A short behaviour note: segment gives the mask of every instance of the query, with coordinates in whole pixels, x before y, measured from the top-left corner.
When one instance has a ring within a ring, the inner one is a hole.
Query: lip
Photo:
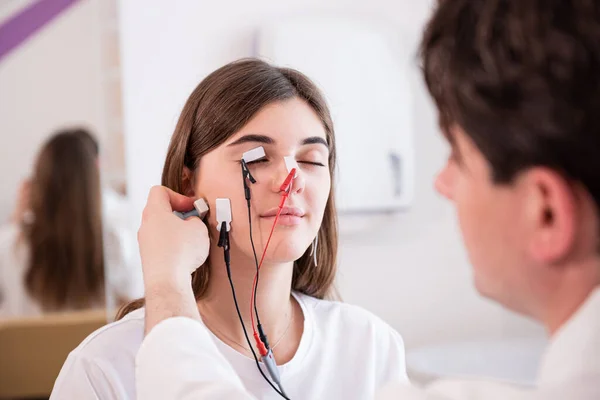
[[[305,214],[304,210],[296,207],[283,207],[281,213],[277,222],[278,225],[291,226],[299,225],[302,221]],[[268,219],[274,219],[278,211],[278,208],[274,208],[261,215],[261,218]]]
[[[300,218],[304,217],[305,213],[301,208],[295,207],[283,207],[281,211],[280,218],[284,216],[291,216]],[[274,217],[278,214],[279,208],[275,207],[261,214],[261,217],[265,218]]]

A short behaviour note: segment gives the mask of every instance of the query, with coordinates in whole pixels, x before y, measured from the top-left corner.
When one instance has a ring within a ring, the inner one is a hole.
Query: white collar
[[[538,378],[539,387],[550,387],[580,380],[582,378],[596,377],[600,382],[600,287],[597,287],[569,320],[553,336],[543,358]]]

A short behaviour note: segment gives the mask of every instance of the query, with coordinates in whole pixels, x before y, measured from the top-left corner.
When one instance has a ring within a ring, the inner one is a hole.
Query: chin
[[[497,301],[497,296],[495,296],[495,291],[490,286],[489,281],[483,278],[476,273],[474,277],[474,285],[478,293],[482,296],[489,299]]]
[[[484,279],[476,276],[474,282],[475,288],[481,296],[498,304],[511,311],[521,314],[527,314],[518,300],[520,297],[515,294],[510,288],[502,284],[502,282],[488,279]]]
[[[265,262],[276,263],[286,263],[293,262],[299,259],[307,250],[307,246],[299,246],[294,244],[294,241],[288,239],[286,240],[284,239],[276,243],[272,240],[265,258]],[[261,254],[257,254],[260,260],[262,253]],[[258,247],[257,250],[258,253]]]
[[[285,247],[287,248],[280,248],[276,253],[272,255],[273,261],[278,262],[294,262],[300,258],[306,252],[306,248]]]

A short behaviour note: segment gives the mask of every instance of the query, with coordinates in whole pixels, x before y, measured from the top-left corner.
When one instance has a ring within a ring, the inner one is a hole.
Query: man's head
[[[447,0],[440,3],[425,32],[421,50],[425,81],[439,111],[441,128],[451,145],[452,153],[436,182],[436,189],[455,203],[466,246],[475,271],[476,286],[480,292],[518,311],[538,317],[554,295],[566,290],[587,292],[600,283],[600,226],[598,216],[600,200],[600,3],[590,0]]]

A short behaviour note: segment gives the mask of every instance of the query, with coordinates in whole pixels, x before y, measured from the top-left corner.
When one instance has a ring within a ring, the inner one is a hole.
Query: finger
[[[148,194],[147,206],[153,209],[162,209],[166,211],[188,211],[193,208],[194,199],[175,192],[170,189],[163,186],[153,186]]]

